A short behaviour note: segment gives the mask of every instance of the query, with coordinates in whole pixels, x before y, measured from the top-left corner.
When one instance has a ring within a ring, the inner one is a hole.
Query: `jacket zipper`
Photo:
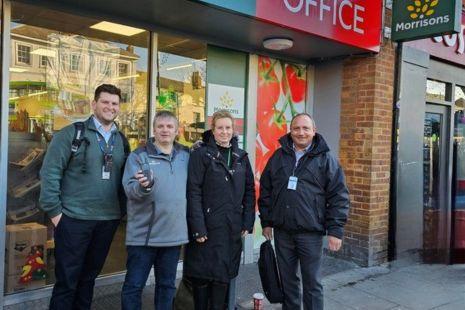
[[[152,204],[152,211],[150,217],[149,227],[146,238],[145,245],[145,246],[149,246],[148,245],[150,238],[151,233],[153,226],[154,219],[155,215],[155,201],[153,201]]]
[[[145,245],[146,246],[147,246],[150,239],[151,232],[153,227],[155,215],[155,201],[153,201],[152,204],[152,211],[150,217],[149,227],[146,238]],[[172,160],[174,157],[174,156],[167,159],[166,158],[162,156],[152,155],[147,154],[148,157],[150,157],[168,161],[170,166],[170,173],[172,174],[174,173],[172,164]]]

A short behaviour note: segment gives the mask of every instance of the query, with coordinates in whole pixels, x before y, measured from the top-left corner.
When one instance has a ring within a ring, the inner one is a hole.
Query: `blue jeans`
[[[142,306],[141,303],[141,296],[151,269],[154,265],[155,281],[155,291],[154,304],[156,310],[171,310],[176,289],[175,284],[177,266],[180,254],[181,246],[167,247],[129,246],[127,246],[128,257],[127,262],[127,271],[122,290],[122,310],[140,310]]]

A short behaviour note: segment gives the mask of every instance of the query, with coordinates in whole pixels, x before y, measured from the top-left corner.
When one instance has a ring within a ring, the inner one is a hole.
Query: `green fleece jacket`
[[[102,179],[103,155],[96,136],[97,130],[93,120],[90,118],[84,122],[85,126],[84,136],[88,142],[83,141],[75,154],[71,155],[71,147],[75,132],[75,126],[71,124],[55,134],[47,150],[40,173],[41,178],[40,207],[51,217],[63,213],[72,218],[88,220],[112,220],[121,218],[120,197],[123,192],[121,179],[125,161],[124,147],[122,138],[118,131],[114,131],[115,141],[113,152],[113,164],[110,179]]]

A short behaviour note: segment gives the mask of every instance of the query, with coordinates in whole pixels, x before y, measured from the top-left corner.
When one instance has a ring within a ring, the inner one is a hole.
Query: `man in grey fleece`
[[[186,188],[189,153],[188,149],[174,141],[178,131],[178,121],[173,113],[166,111],[160,111],[155,116],[153,122],[153,131],[154,137],[144,147],[140,147],[130,154],[127,161],[123,177],[123,185],[128,198],[127,205],[127,211],[128,219],[126,237],[126,242],[128,255],[126,276],[122,291],[122,309],[141,309],[141,294],[147,280],[150,270],[154,267],[156,280],[154,304],[156,310],[171,310],[175,292],[175,280],[181,245],[188,243],[188,238],[186,216]]]

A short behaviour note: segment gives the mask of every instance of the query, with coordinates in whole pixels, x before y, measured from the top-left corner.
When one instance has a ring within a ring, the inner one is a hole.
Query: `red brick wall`
[[[358,57],[351,57],[344,62],[343,75],[343,85],[341,103],[341,119],[340,160],[345,172],[351,195],[351,209],[344,240],[344,247],[339,255],[352,260],[363,266],[371,266],[387,261],[389,217],[389,194],[390,184],[392,120],[395,50],[391,41],[385,41],[378,55]]]

